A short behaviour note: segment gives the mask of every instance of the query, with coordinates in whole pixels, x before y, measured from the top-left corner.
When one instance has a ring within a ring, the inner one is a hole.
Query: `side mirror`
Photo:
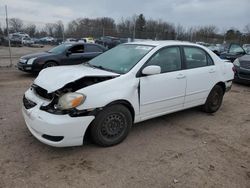
[[[66,52],[66,56],[68,56],[72,54],[72,52],[68,50]]]
[[[142,70],[142,74],[145,75],[151,75],[160,74],[161,72],[161,67],[156,65],[151,65],[146,67]]]

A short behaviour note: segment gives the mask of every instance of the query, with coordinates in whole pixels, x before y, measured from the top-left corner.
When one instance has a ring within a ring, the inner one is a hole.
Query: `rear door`
[[[218,76],[218,70],[209,54],[204,50],[202,48],[190,46],[185,46],[184,45],[183,50],[185,65],[186,71],[185,69],[185,74],[187,78],[187,83],[185,100],[184,107],[186,108],[204,104],[209,93],[213,87],[217,82]]]

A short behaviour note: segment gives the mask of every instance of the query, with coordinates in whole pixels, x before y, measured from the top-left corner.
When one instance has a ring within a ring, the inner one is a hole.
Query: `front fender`
[[[135,114],[135,115],[139,113],[139,102],[138,91],[139,79],[134,78],[132,79],[122,75],[122,76],[109,80],[96,84],[90,86],[79,90],[75,92],[83,93],[86,97],[86,98],[85,102],[81,105],[76,108],[80,110],[90,109],[101,108],[115,101],[122,100],[128,101],[132,106],[134,110]]]

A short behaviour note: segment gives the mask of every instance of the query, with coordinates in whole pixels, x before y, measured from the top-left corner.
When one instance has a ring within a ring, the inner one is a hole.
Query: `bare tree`
[[[24,28],[24,31],[28,34],[30,35],[28,36],[34,37],[36,33],[36,25],[35,24],[31,24],[27,26]]]
[[[244,32],[247,32],[245,33],[250,34],[250,23],[248,24],[244,27]]]
[[[179,40],[184,40],[185,36],[185,29],[182,25],[178,24],[175,29],[176,35],[175,37],[177,37],[174,39]]]
[[[49,34],[47,35],[54,36],[54,33],[56,25],[53,23],[47,23],[45,26],[44,30]]]
[[[63,38],[64,36],[64,25],[62,21],[60,20],[56,22],[54,26],[54,36],[58,38]]]
[[[9,18],[10,31],[13,32],[18,32],[22,31],[23,27],[23,25],[24,25],[22,20],[18,18],[11,18],[10,20]]]

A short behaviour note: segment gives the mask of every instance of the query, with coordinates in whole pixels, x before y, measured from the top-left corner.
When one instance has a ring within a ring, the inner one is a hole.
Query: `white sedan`
[[[175,41],[149,41],[145,42],[138,42],[123,44],[116,47],[93,59],[86,64],[74,66],[53,67],[42,70],[32,85],[25,93],[23,100],[23,115],[28,128],[35,137],[42,142],[49,145],[59,147],[82,145],[87,130],[89,131],[94,142],[99,145],[104,146],[111,146],[119,143],[126,138],[132,125],[139,122],[159,116],[197,106],[202,106],[204,111],[210,113],[214,113],[220,108],[223,99],[224,93],[230,89],[234,75],[232,63],[226,63],[211,51],[204,47],[192,43]]]

